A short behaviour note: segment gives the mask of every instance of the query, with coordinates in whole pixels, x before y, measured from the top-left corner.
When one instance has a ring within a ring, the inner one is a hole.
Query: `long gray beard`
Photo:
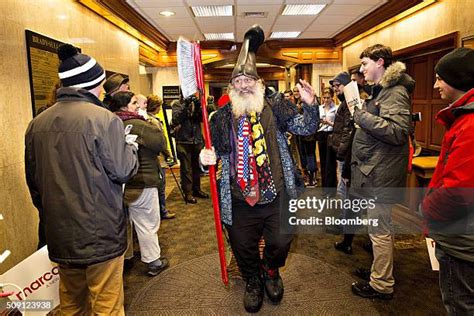
[[[264,105],[264,89],[262,83],[258,83],[255,87],[254,93],[242,96],[235,89],[231,88],[229,90],[229,95],[231,100],[232,106],[232,110],[235,117],[240,117],[241,115],[248,114],[251,112],[262,112]]]

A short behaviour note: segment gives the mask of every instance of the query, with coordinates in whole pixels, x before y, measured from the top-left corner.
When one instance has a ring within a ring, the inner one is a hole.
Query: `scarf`
[[[135,112],[123,111],[118,111],[114,113],[123,121],[124,121],[132,119],[139,119],[145,121],[146,121],[144,117]]]

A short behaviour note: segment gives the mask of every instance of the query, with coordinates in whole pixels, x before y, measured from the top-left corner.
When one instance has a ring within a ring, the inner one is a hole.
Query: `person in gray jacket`
[[[393,265],[393,234],[391,220],[391,210],[393,205],[402,199],[401,188],[406,186],[406,181],[409,151],[408,137],[411,125],[410,104],[410,94],[414,88],[414,80],[405,73],[405,65],[400,62],[393,63],[392,51],[390,47],[378,44],[367,48],[361,53],[361,71],[364,75],[366,80],[374,82],[371,96],[367,98],[360,109],[349,100],[346,100],[353,116],[354,121],[357,126],[352,146],[351,177],[351,187],[350,194],[361,199],[372,199],[373,204],[367,208],[367,217],[373,220],[372,225],[368,225],[369,236],[372,242],[374,259],[371,269],[356,269],[356,275],[369,280],[369,282],[356,282],[351,286],[354,294],[367,298],[392,299],[394,290]]]
[[[60,285],[59,290],[61,314],[92,314],[123,315],[123,257],[126,247],[126,217],[123,208],[122,185],[136,174],[138,166],[136,146],[126,143],[122,121],[114,114],[106,109],[98,98],[105,75],[103,68],[91,57],[78,53],[75,47],[67,44],[57,49],[60,60],[59,75],[63,87],[57,91],[57,103],[31,121],[26,132],[25,141],[25,159],[26,179],[34,205],[38,209],[44,225],[50,260],[59,264]]]

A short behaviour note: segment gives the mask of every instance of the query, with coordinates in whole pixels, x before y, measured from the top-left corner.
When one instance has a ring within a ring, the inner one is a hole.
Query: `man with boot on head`
[[[241,272],[247,283],[244,295],[244,306],[247,312],[258,312],[262,306],[264,288],[271,302],[278,305],[283,296],[283,283],[279,273],[279,268],[284,266],[293,236],[291,232],[283,233],[279,230],[283,225],[280,219],[280,211],[283,215],[288,209],[288,200],[298,196],[293,163],[285,135],[287,131],[295,134],[306,135],[314,133],[318,125],[319,115],[313,88],[303,80],[298,86],[303,102],[303,113],[299,114],[296,108],[280,95],[272,100],[272,104],[265,100],[264,87],[256,69],[256,51],[264,40],[264,31],[258,26],[254,26],[245,35],[244,42],[229,85],[230,102],[220,109],[212,116],[210,125],[215,151],[206,149],[201,151],[200,158],[203,165],[214,165],[219,158],[218,171],[218,188],[222,219],[228,232],[231,246]],[[262,235],[266,244],[262,261],[259,255],[258,243]]]

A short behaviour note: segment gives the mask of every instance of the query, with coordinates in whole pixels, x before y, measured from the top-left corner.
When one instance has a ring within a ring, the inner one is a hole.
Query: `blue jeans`
[[[347,192],[347,184],[348,180],[343,178],[342,175],[342,171],[344,167],[345,162],[343,161],[337,161],[337,173],[339,181],[338,180],[337,189],[337,193],[340,197],[345,199],[346,198],[348,197]]]
[[[446,253],[438,246],[436,248],[436,256],[440,265],[439,278],[439,282],[443,303],[449,315],[474,315],[474,263],[462,260],[454,257]]]
[[[300,160],[304,173],[311,172],[317,172],[316,157],[316,140],[310,140],[308,141],[303,139],[303,136],[298,136],[300,137],[298,147],[299,148]]]

